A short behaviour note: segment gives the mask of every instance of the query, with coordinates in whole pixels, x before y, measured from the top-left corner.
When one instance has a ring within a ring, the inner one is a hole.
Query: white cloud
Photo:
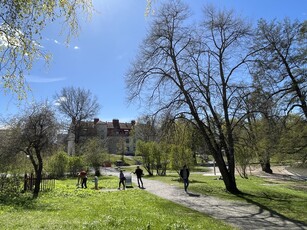
[[[4,23],[0,25],[0,46],[11,47],[22,47],[22,38],[23,34],[21,30],[15,29],[13,28],[9,25],[5,23]]]
[[[49,78],[38,76],[33,75],[30,75],[26,76],[26,78],[27,82],[38,83],[50,83],[54,82],[63,81],[66,79],[64,78],[59,77],[57,78]]]
[[[58,106],[62,103],[60,102],[63,102],[67,101],[67,98],[65,97],[60,97],[60,98],[54,101],[54,105],[57,106]]]

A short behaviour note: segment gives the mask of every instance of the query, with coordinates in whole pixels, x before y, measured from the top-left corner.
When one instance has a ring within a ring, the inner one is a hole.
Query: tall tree
[[[100,172],[99,170],[100,168],[103,164],[106,159],[106,152],[105,145],[104,141],[99,138],[95,137],[93,138],[88,139],[82,149],[84,159],[88,166],[93,167],[97,176],[100,176]]]
[[[259,81],[261,85],[266,86],[266,91],[269,91],[274,98],[278,101],[281,108],[288,113],[292,111],[298,111],[302,113],[307,120],[307,79],[306,70],[307,58],[306,60],[307,49],[306,22],[292,21],[289,19],[285,19],[281,22],[274,20],[269,22],[261,18],[258,23],[257,32],[254,41],[254,48],[260,51],[255,54],[255,64],[252,69],[253,75]]]
[[[275,152],[277,143],[278,143],[280,136],[278,121],[280,115],[280,111],[277,106],[277,104],[271,96],[269,92],[266,92],[263,86],[258,83],[254,84],[255,90],[249,94],[249,96],[245,98],[245,109],[247,115],[245,121],[242,125],[247,135],[240,137],[245,140],[241,143],[241,148],[248,149],[254,153],[257,157],[263,171],[268,173],[272,173],[271,164],[271,157]]]
[[[80,134],[82,127],[82,122],[88,119],[92,118],[99,112],[100,106],[96,97],[92,95],[92,93],[88,90],[83,89],[79,88],[69,87],[64,87],[60,92],[55,94],[55,98],[57,102],[57,107],[58,111],[64,115],[65,117],[69,119],[70,124],[69,133],[73,135],[75,143],[79,143],[80,138]]]
[[[34,169],[36,179],[33,194],[33,198],[37,198],[40,190],[40,185],[42,177],[43,165],[43,154],[47,152],[48,148],[52,146],[56,140],[56,136],[58,128],[57,122],[53,111],[50,106],[44,103],[39,103],[27,108],[25,112],[19,117],[14,118],[10,122],[11,131],[9,132],[9,136],[8,140],[10,148],[11,154],[16,154],[20,152],[24,152],[30,160]]]
[[[133,134],[136,140],[141,140],[146,142],[159,140],[158,139],[158,128],[157,119],[153,116],[145,115],[147,116],[140,117],[136,123],[135,128],[134,126]]]
[[[2,0],[0,3],[0,84],[3,90],[13,92],[17,94],[21,98],[26,97],[26,91],[24,75],[31,70],[34,62],[41,59],[49,60],[51,55],[45,52],[40,44],[44,28],[58,19],[62,21],[64,31],[67,31],[67,41],[69,41],[70,37],[77,34],[79,30],[79,24],[78,17],[81,11],[90,16],[92,9],[92,0],[30,0],[26,1],[22,0]]]
[[[279,158],[280,161],[289,160],[293,160],[296,164],[306,166],[307,160],[307,124],[305,120],[301,117],[297,115],[290,115],[285,118],[283,122],[283,127],[280,140],[278,144],[278,148]]]
[[[241,92],[239,71],[249,56],[248,50],[243,49],[250,33],[250,26],[246,24],[231,11],[219,11],[209,7],[205,8],[205,19],[201,27],[194,30],[195,26],[188,25],[189,11],[188,7],[179,1],[172,1],[163,5],[154,17],[149,33],[141,46],[140,52],[127,75],[127,85],[130,94],[128,99],[142,98],[157,112],[165,110],[174,111],[176,117],[184,117],[195,125],[201,134],[218,165],[227,190],[233,193],[239,193],[235,180],[234,145],[233,129],[238,119],[233,119],[239,116]]]

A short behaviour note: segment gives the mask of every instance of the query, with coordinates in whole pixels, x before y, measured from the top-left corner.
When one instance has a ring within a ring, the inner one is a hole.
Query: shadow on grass
[[[270,214],[270,216],[276,216],[282,219],[283,220],[288,221],[294,224],[299,228],[297,229],[306,229],[307,225],[306,223],[298,220],[292,219],[291,219],[280,213],[272,209],[265,205],[254,200],[253,201],[253,197],[261,198],[260,196],[257,196],[250,194],[242,192],[241,193],[236,195],[237,196],[243,199],[247,202],[256,206],[259,207],[259,214],[263,212],[265,210],[269,212]],[[269,197],[266,193],[262,198],[273,200],[275,200],[281,202],[289,202],[289,199],[277,198],[276,196],[275,198]],[[258,215],[257,214],[253,214],[256,215]]]
[[[21,207],[27,209],[35,209],[37,204],[37,200],[35,199],[33,199],[33,194],[31,193],[23,193],[18,196],[8,196],[1,194],[0,197],[0,204],[2,205],[14,207]]]

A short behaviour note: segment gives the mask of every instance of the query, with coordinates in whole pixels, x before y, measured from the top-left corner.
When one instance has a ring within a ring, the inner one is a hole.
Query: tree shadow
[[[23,208],[24,209],[36,209],[37,207],[37,200],[35,199],[33,199],[33,194],[31,193],[24,193],[18,196],[6,196],[4,197],[0,196],[0,204],[4,206],[19,207]]]
[[[282,219],[283,220],[288,221],[294,224],[299,228],[297,229],[306,229],[307,225],[303,222],[298,220],[292,219],[264,205],[252,199],[253,197],[257,197],[258,198],[262,196],[258,196],[242,192],[238,193],[240,194],[236,194],[237,197],[239,197],[244,200],[248,203],[256,206],[260,208],[259,214],[265,210],[269,212],[271,217],[276,216]],[[264,193],[262,194],[265,195],[261,197],[263,198],[273,200],[281,202],[289,202],[289,199],[280,198],[276,197],[272,197]]]

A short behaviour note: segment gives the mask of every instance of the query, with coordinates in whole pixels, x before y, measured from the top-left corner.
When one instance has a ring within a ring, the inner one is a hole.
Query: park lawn
[[[99,182],[103,191],[93,189],[93,183],[89,182],[89,189],[76,188],[76,180],[71,179],[56,181],[56,187],[53,191],[40,193],[39,199],[31,200],[31,194],[22,194],[19,198],[0,200],[0,229],[134,229],[230,229],[234,228],[220,221],[150,194],[144,190],[130,188],[124,191],[119,191],[115,189],[119,180],[115,177],[104,177]]]
[[[307,182],[301,181],[275,181],[254,176],[250,176],[249,179],[244,179],[240,177],[236,177],[237,185],[242,194],[238,195],[233,195],[226,191],[223,181],[218,179],[218,176],[204,176],[198,173],[190,175],[190,183],[189,190],[198,193],[206,195],[210,195],[225,199],[239,200],[251,203],[284,216],[290,219],[303,222],[307,225]],[[148,177],[148,179],[153,179],[158,180],[181,187],[183,187],[182,182],[178,182],[178,174],[174,174],[163,177],[159,176],[152,177]]]

